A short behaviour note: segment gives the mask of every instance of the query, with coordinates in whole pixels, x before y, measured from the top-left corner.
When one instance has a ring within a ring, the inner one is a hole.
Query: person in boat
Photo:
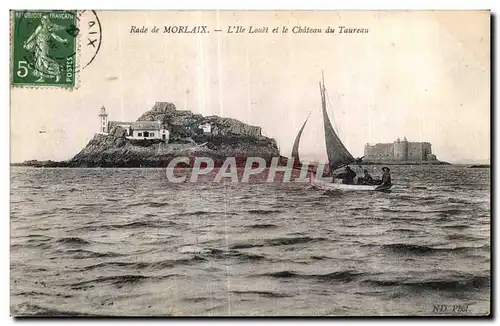
[[[345,184],[354,184],[354,180],[356,176],[356,174],[350,167],[346,167],[345,170],[345,174],[344,172],[342,183]]]
[[[390,169],[387,167],[383,167],[382,169],[383,173],[381,183],[381,185],[392,185],[391,177],[390,173]]]
[[[368,170],[365,169],[364,171],[363,184],[368,185],[373,185],[374,183],[374,181],[372,177],[369,173]]]

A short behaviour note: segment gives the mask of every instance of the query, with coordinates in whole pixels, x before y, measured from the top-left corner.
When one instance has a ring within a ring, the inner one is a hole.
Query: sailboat
[[[323,79],[319,84],[321,97],[322,110],[324,126],[325,142],[328,159],[329,174],[334,177],[334,171],[354,163],[360,165],[362,158],[355,158],[344,145],[335,131],[329,119],[326,107],[326,90]],[[317,179],[315,173],[310,173],[310,180],[311,186],[318,189],[331,190],[375,191],[389,190],[393,185],[374,185],[352,184],[343,184],[341,179],[333,179],[333,182],[329,182]],[[307,118],[295,140],[292,152],[292,157],[296,157],[298,160],[298,146],[302,133],[307,121]]]
[[[299,151],[299,146],[301,137],[304,129],[310,116],[310,114],[309,114],[299,131],[296,137],[293,145],[292,150],[291,156],[294,161],[294,167],[300,167],[301,163],[300,164]]]

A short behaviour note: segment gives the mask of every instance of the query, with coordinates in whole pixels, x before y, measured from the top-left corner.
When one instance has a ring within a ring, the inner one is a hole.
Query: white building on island
[[[137,139],[160,139],[168,141],[169,135],[169,131],[162,125],[160,121],[138,121],[136,122],[132,122],[129,133],[128,138]]]
[[[125,131],[126,138],[131,139],[160,139],[168,143],[169,139],[169,131],[161,121],[138,121],[134,122],[112,121],[108,121],[108,115],[104,106],[101,109],[99,116],[100,120],[100,134],[109,134],[114,128],[119,127],[123,128]]]
[[[108,115],[104,106],[102,106],[100,110],[99,118],[100,126],[99,130],[100,129],[99,133],[103,134],[107,134],[108,132]]]
[[[118,126],[122,128],[126,131],[126,134],[127,136],[131,134],[131,126],[133,122],[114,121],[109,121],[107,125],[108,127],[108,132],[112,131],[114,128]]]
[[[211,124],[207,122],[207,123],[200,125],[199,124],[199,129],[202,129],[204,134],[211,134],[212,132],[212,126]]]

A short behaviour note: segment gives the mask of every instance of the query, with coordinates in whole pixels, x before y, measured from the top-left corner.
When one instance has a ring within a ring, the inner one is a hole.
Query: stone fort
[[[378,143],[374,145],[366,144],[364,150],[364,160],[369,161],[437,161],[436,155],[432,154],[431,143],[427,142],[408,142],[405,136],[404,140],[398,139],[392,143]]]

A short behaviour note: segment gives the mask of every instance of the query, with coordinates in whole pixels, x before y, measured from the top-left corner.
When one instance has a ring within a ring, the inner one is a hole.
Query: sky
[[[79,152],[99,129],[98,111],[104,104],[111,120],[133,121],[159,101],[173,102],[179,109],[188,109],[196,113],[236,118],[246,123],[261,126],[264,135],[276,139],[282,155],[289,156],[296,135],[307,116],[312,114],[303,133],[300,148],[301,159],[326,160],[320,95],[318,84],[323,71],[329,99],[329,113],[342,141],[354,156],[362,156],[365,143],[392,142],[399,137],[414,141],[431,141],[433,151],[440,160],[455,162],[488,159],[490,155],[490,13],[486,11],[467,12],[463,11],[425,12],[397,11],[275,11],[97,11],[102,28],[102,45],[93,62],[78,74],[78,88],[73,90],[53,88],[11,88],[11,163],[34,159],[68,160]],[[163,34],[163,27],[171,25],[208,25],[209,34]],[[268,34],[226,33],[228,26],[269,27]],[[329,25],[337,30],[332,34],[291,33],[293,26],[327,29]],[[160,27],[160,33],[130,33],[131,26]],[[365,34],[338,34],[338,26],[369,29]],[[91,54],[85,43],[85,39],[81,39],[79,58],[83,60]],[[289,33],[271,34],[272,27],[289,27]]]

